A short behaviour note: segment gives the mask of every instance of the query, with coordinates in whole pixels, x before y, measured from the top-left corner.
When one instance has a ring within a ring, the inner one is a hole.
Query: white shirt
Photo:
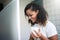
[[[57,31],[55,25],[49,21],[48,20],[45,27],[41,25],[41,26],[37,24],[33,25],[31,28],[31,30],[38,27],[40,28],[40,32],[46,37],[48,38],[53,36],[57,34]]]

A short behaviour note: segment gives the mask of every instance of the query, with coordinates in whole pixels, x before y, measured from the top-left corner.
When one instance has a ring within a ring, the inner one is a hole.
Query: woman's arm
[[[58,35],[57,34],[51,37],[48,38],[51,40],[58,40]]]
[[[42,35],[38,37],[42,40],[50,40],[48,38],[41,34]]]
[[[58,40],[58,35],[57,34],[51,37],[47,38],[43,35],[41,33],[41,36],[39,38],[42,40]],[[33,39],[32,35],[35,36],[33,34],[31,35],[30,36],[29,40],[34,40],[34,38]]]
[[[33,34],[35,33],[32,33],[33,37],[38,38],[42,40],[49,40],[49,39],[39,32],[34,31],[37,35],[37,36]]]
[[[35,32],[41,40],[58,40],[58,35],[57,34],[53,36],[48,38],[46,37],[42,34],[38,32],[38,34],[35,30]]]
[[[58,40],[58,35],[57,34],[51,37],[47,38],[42,35],[41,35],[40,39],[43,40]]]
[[[56,34],[48,38],[44,36],[44,35],[40,33],[40,30],[38,30],[38,32],[34,30],[34,32],[37,34],[35,35],[32,31],[30,39],[31,37],[31,39],[34,38],[32,39],[36,38],[40,38],[42,40],[58,40],[58,35]]]

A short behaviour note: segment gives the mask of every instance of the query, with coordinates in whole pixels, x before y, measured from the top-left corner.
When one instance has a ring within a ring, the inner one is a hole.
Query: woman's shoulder
[[[54,25],[51,21],[47,21],[46,26],[50,26]]]
[[[50,21],[47,21],[46,26],[47,29],[52,29],[56,28],[54,24]]]
[[[48,38],[49,37],[51,37],[57,34],[57,31],[55,25],[50,21],[48,21],[46,25],[46,30]]]

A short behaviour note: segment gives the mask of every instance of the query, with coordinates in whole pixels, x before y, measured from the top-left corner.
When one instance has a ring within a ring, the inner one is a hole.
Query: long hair
[[[39,11],[39,13],[38,13],[36,18],[39,23],[45,26],[46,24],[47,19],[48,15],[43,6],[41,6],[35,3],[29,3],[25,8],[25,10],[24,11],[26,16],[28,16],[26,12],[29,8],[30,9],[34,11],[40,10]],[[29,18],[28,22],[32,24],[30,25],[33,25],[37,22],[33,23]]]

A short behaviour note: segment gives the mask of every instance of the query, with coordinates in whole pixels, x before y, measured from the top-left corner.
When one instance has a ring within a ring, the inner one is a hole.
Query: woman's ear
[[[38,15],[39,11],[39,10],[37,10],[36,12]]]

